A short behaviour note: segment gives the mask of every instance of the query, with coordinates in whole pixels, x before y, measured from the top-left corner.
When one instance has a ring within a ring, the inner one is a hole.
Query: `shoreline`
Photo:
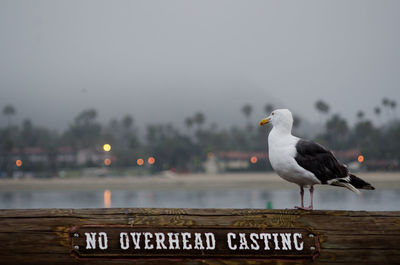
[[[61,178],[47,179],[0,179],[0,192],[12,191],[51,190],[102,190],[106,189],[119,190],[150,190],[181,189],[192,190],[225,189],[298,189],[297,185],[283,180],[279,176],[272,172],[260,173],[236,173],[214,174],[205,174],[201,173],[195,174],[169,174],[149,176],[105,177],[91,177],[71,178],[65,179]],[[378,189],[381,188],[400,189],[400,172],[361,172],[356,175],[369,182]]]

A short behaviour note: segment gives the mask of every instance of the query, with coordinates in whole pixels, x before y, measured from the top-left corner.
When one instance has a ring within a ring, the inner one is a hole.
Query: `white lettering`
[[[236,239],[236,235],[235,233],[231,233],[231,232],[227,234],[227,241],[229,249],[234,250],[238,249],[237,248],[237,247],[236,243],[235,245],[232,245],[232,239]]]
[[[299,250],[303,250],[303,242],[301,242],[300,245],[297,238],[299,238],[301,239],[302,238],[302,234],[300,233],[294,233],[293,237],[295,249],[301,251]]]
[[[201,237],[201,233],[195,233],[195,244],[194,249],[199,249],[203,250],[204,248],[203,243]]]
[[[104,232],[100,232],[99,235],[98,239],[99,243],[99,248],[103,250],[107,249],[108,247],[108,241],[107,234]]]
[[[141,233],[139,232],[140,233],[136,232],[131,232],[130,234],[132,238],[132,240],[135,246],[135,249],[140,249],[140,241]]]
[[[260,239],[264,239],[264,243],[265,245],[264,250],[270,250],[269,245],[268,239],[271,239],[271,234],[269,233],[261,233],[260,235]]]
[[[207,250],[211,250],[215,249],[216,244],[215,237],[213,233],[205,233],[206,241],[207,246],[206,247]]]
[[[86,249],[96,249],[96,234],[98,233],[93,232],[87,233],[89,232],[85,232],[86,240]]]
[[[180,249],[179,242],[179,237],[178,239],[179,233],[168,233],[169,241],[169,249]],[[175,238],[173,239],[172,237],[174,236]],[[175,248],[174,246],[175,243]]]
[[[150,243],[150,239],[153,238],[153,234],[149,232],[144,232],[146,233],[142,233],[144,234],[145,242],[145,247],[143,248],[148,249],[152,249],[154,248],[153,244],[148,244]]]
[[[127,233],[125,232],[121,232],[120,235],[120,245],[121,249],[125,250],[129,248],[129,238]]]
[[[239,233],[240,240],[240,244],[239,249],[249,249],[245,235],[245,233]]]
[[[167,249],[167,248],[164,243],[165,237],[166,236],[162,233],[155,233],[156,241],[157,244],[156,249]]]
[[[183,249],[189,250],[192,249],[192,245],[189,242],[190,237],[191,239],[191,234],[187,232],[183,232],[182,234],[181,232],[182,239]]]
[[[280,233],[280,234],[282,241],[282,250],[291,250],[291,233]]]
[[[161,250],[193,250],[216,250],[216,237],[214,233],[210,232],[198,232],[194,233],[190,232],[146,232],[146,230],[141,232],[120,232],[119,239],[119,246],[121,250],[136,249],[141,249],[150,250],[154,249]],[[300,251],[304,250],[304,242],[302,233],[289,233],[283,232],[269,233],[245,232],[241,233],[235,232],[226,232],[226,243],[229,250],[250,250],[254,251],[271,250],[278,250],[289,251],[293,250]],[[105,232],[85,232],[86,246],[86,250],[93,250],[97,249],[104,250],[108,249],[108,234]]]
[[[277,233],[273,233],[272,235],[274,239],[275,246],[275,250],[280,250],[280,248],[278,244],[278,234]]]
[[[259,235],[256,233],[251,233],[250,236],[251,242],[252,240],[251,249],[254,250],[259,250],[260,248],[260,247],[257,241],[259,239]]]

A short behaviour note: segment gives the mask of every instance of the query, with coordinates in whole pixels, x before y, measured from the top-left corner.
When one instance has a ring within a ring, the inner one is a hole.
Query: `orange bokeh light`
[[[149,157],[147,161],[149,163],[147,164],[153,165],[155,162],[155,158],[153,157]]]
[[[142,158],[138,158],[140,159],[137,159],[137,165],[142,166],[144,164],[144,160]]]
[[[18,159],[17,161],[16,159],[16,165],[17,167],[21,167],[22,165],[22,161]]]
[[[107,158],[105,160],[104,158],[104,163],[106,166],[110,166],[111,164],[111,159]]]
[[[257,163],[258,159],[256,156],[252,156],[250,159],[250,162],[253,164]]]
[[[359,155],[358,158],[358,162],[360,163],[364,162],[365,159],[363,155]]]
[[[105,190],[104,193],[104,207],[106,208],[110,208],[111,206],[111,191],[109,190]]]

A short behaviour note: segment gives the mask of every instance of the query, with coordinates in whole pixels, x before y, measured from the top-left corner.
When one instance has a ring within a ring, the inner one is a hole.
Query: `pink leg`
[[[309,207],[304,207],[303,197],[304,193],[304,190],[302,186],[301,187],[301,192],[300,190],[301,198],[301,207],[296,206],[295,208],[297,209],[308,210],[312,210],[313,208],[313,193],[314,189],[312,185],[310,188],[310,198],[311,202]]]
[[[301,200],[301,207],[304,207],[304,190],[303,186],[300,186],[300,190]]]
[[[308,207],[311,211],[313,208],[313,193],[314,189],[312,185],[310,188],[310,196],[311,202],[309,207]]]
[[[300,206],[295,206],[296,209],[304,209],[304,190],[303,186],[300,186],[300,194],[301,206],[299,207]]]

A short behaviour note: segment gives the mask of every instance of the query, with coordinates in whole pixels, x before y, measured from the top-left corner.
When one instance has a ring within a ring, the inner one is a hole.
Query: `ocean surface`
[[[0,209],[21,209],[44,208],[90,208],[113,207],[150,207],[173,208],[230,208],[279,209],[292,208],[299,203],[299,193],[297,189],[237,189],[219,190],[214,189],[206,190],[184,190],[180,189],[172,190],[119,190],[41,191],[0,191]],[[372,191],[363,191],[361,197],[346,189],[332,187],[320,189],[317,185],[314,194],[314,209],[347,210],[391,211],[400,210],[400,189],[389,188]],[[308,206],[309,200],[308,190],[306,190],[305,205]]]

